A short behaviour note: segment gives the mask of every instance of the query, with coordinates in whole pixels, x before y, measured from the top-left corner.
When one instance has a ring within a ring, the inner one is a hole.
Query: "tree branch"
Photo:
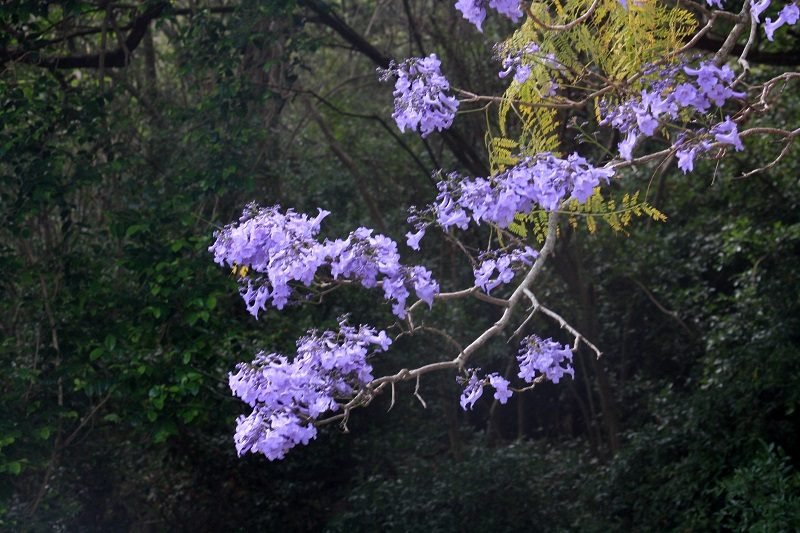
[[[41,56],[38,51],[23,50],[17,49],[0,51],[0,65],[12,61],[35,65],[51,69],[100,68],[121,68],[129,65],[132,52],[138,47],[148,30],[150,22],[159,17],[168,6],[169,2],[159,2],[152,5],[141,15],[135,18],[130,25],[130,31],[124,41],[123,45],[110,52],[101,51],[97,54],[73,56]]]
[[[330,7],[317,0],[299,0],[298,4],[309,9],[315,13],[317,17],[315,21],[325,25],[332,29],[342,38],[353,46],[355,50],[366,56],[382,69],[390,68],[391,58],[382,53],[334,13]],[[445,143],[453,154],[468,171],[476,175],[486,175],[490,170],[475,151],[456,130],[450,129],[441,132],[440,134]]]

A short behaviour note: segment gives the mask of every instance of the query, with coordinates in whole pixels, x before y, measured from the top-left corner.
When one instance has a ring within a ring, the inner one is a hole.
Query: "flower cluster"
[[[520,368],[519,377],[531,384],[536,376],[536,371],[543,375],[556,384],[565,374],[570,374],[574,379],[574,370],[571,365],[573,357],[572,349],[548,338],[544,340],[534,334],[522,340],[520,352],[517,356]]]
[[[547,54],[541,52],[539,46],[535,43],[529,43],[520,50],[510,50],[506,47],[499,45],[495,45],[495,55],[502,63],[503,70],[498,73],[500,78],[505,78],[514,73],[513,79],[519,83],[523,83],[529,79],[531,74],[531,63],[535,62],[554,70],[559,70],[561,67],[557,61],[555,55],[551,53]],[[550,93],[554,93],[557,87],[554,83],[550,83]]]
[[[504,57],[503,60],[503,70],[499,72],[498,76],[501,78],[505,78],[513,72],[514,73],[513,80],[520,84],[525,83],[529,78],[531,74],[531,66],[523,63],[521,54],[515,54]]]
[[[252,203],[245,210],[238,224],[229,225],[216,234],[216,241],[208,250],[214,253],[216,262],[234,267],[247,266],[249,275],[240,278],[242,296],[249,312],[255,316],[269,304],[281,310],[293,295],[293,284],[311,285],[324,267],[334,280],[343,279],[354,281],[369,289],[380,284],[386,300],[391,301],[394,314],[402,318],[405,314],[405,304],[412,288],[420,299],[431,305],[440,288],[428,270],[420,266],[407,267],[401,264],[396,242],[382,235],[373,235],[373,231],[363,227],[351,232],[347,238],[319,242],[316,237],[321,220],[330,213],[323,210],[313,219],[289,209],[285,214],[277,206],[262,208]]]
[[[453,174],[438,184],[439,194],[432,208],[438,224],[445,229],[454,226],[465,229],[471,217],[476,223],[489,222],[505,229],[512,222],[516,213],[525,213],[537,206],[549,211],[556,210],[564,199],[572,198],[584,203],[601,182],[606,182],[615,174],[611,168],[595,168],[584,158],[574,153],[564,160],[549,153],[543,153],[533,157],[526,157],[518,164],[490,178],[469,178]]]
[[[696,140],[693,142],[684,142],[683,138],[679,138],[675,145],[680,148],[676,151],[676,156],[678,160],[678,167],[685,173],[693,171],[694,167],[694,160],[697,155],[704,153],[711,149],[712,145],[709,141],[702,139]],[[713,126],[708,132],[719,143],[733,146],[736,151],[742,151],[744,148],[738,133],[738,125],[727,115],[724,121]],[[697,133],[704,133],[706,130],[701,130]]]
[[[325,263],[324,253],[315,237],[319,230],[320,222],[330,213],[320,209],[317,217],[312,219],[305,215],[295,213],[291,208],[283,215],[278,205],[262,208],[253,203],[245,208],[238,224],[231,224],[215,234],[216,240],[209,250],[214,254],[215,262],[221,265],[227,263],[230,267],[247,266],[250,271],[261,275],[255,280],[250,277],[240,279],[243,285],[241,292],[250,313],[257,317],[259,310],[264,309],[269,302],[279,310],[284,307],[292,293],[291,282],[299,282],[307,286],[311,284],[319,267]]]
[[[260,352],[251,364],[241,363],[236,366],[238,372],[229,374],[229,385],[234,395],[240,398],[254,409],[249,416],[239,416],[234,440],[239,456],[247,452],[262,453],[270,460],[282,459],[288,450],[299,444],[306,444],[316,436],[316,429],[311,423],[326,412],[339,410],[339,400],[352,397],[365,384],[372,380],[372,368],[368,361],[371,350],[386,351],[392,342],[385,332],[363,325],[358,328],[348,326],[345,319],[340,318],[339,331],[311,332],[297,341],[297,356],[291,361],[281,354]]]
[[[693,171],[694,167],[694,161],[697,155],[706,152],[711,149],[711,143],[705,140],[701,140],[701,141],[690,144],[679,143],[678,145],[683,147],[675,152],[678,162],[678,168],[682,170],[684,174]]]
[[[795,1],[782,8],[777,19],[773,22],[771,18],[766,18],[764,25],[765,34],[770,41],[774,41],[774,32],[784,24],[795,25],[800,17],[800,9]],[[761,23],[760,17],[767,8],[771,5],[771,0],[750,0],[750,11],[754,21],[757,23]],[[720,9],[724,9],[722,0],[706,0],[707,5]],[[627,0],[619,0],[620,4],[627,10]]]
[[[431,216],[439,226],[446,230],[453,226],[466,230],[471,219],[477,223],[486,222],[505,228],[509,226],[517,213],[527,213],[536,205],[548,211],[556,210],[564,199],[571,198],[583,203],[592,195],[594,188],[609,180],[614,174],[614,169],[594,167],[584,158],[574,153],[564,160],[546,152],[533,157],[526,157],[516,165],[489,178],[470,178],[453,173],[437,183],[438,193],[436,203],[419,212],[413,209],[408,221],[413,225],[416,231],[406,233],[408,247],[417,250],[430,222],[425,222],[426,215]]]
[[[420,131],[422,137],[426,137],[435,130],[443,131],[451,126],[459,104],[458,100],[448,93],[450,86],[448,81],[440,72],[440,61],[434,53],[424,58],[410,58],[399,64],[392,63],[388,70],[380,70],[382,81],[396,76],[394,96],[395,111],[392,115],[401,131],[407,129]]]
[[[658,72],[658,77],[648,88],[641,91],[641,95],[609,110],[601,121],[601,125],[610,125],[626,135],[625,139],[619,143],[620,156],[626,160],[631,160],[633,150],[640,136],[652,137],[660,125],[659,119],[663,116],[676,120],[680,110],[687,109],[692,112],[705,113],[711,108],[712,103],[721,108],[730,98],[742,98],[745,93],[733,91],[734,73],[727,65],[718,67],[708,61],[696,68],[672,66]],[[688,81],[677,84],[677,75],[682,72],[688,76]]]
[[[477,401],[482,395],[484,386],[488,384],[492,386],[495,390],[494,398],[502,404],[506,404],[512,393],[509,389],[510,383],[498,374],[494,373],[482,378],[478,376],[478,369],[470,369],[470,376],[468,380],[458,379],[458,381],[465,384],[465,387],[460,398],[460,404],[463,410],[472,409]]]
[[[396,242],[382,235],[372,235],[372,230],[362,227],[353,232],[345,240],[339,239],[324,244],[326,257],[330,260],[331,273],[334,279],[344,278],[359,281],[365,288],[372,288],[380,284],[386,300],[393,302],[392,309],[394,314],[401,318],[405,317],[405,306],[409,293],[408,287],[413,287],[417,297],[432,306],[434,296],[439,293],[439,285],[428,270],[421,266],[408,267],[401,265]]]
[[[481,258],[481,263],[478,268],[474,269],[475,285],[481,288],[488,294],[493,289],[502,284],[506,284],[513,280],[516,270],[525,266],[530,266],[539,254],[527,245],[524,249],[518,249],[514,250],[509,253],[492,253],[484,254]]]
[[[499,13],[516,22],[522,17],[522,12],[519,5],[519,0],[458,0],[455,4],[456,9],[460,11],[465,19],[477,27],[478,30],[482,32],[482,26],[487,14],[487,7],[495,10]]]

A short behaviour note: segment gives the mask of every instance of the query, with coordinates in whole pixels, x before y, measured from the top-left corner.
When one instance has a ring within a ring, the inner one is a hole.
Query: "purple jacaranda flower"
[[[571,365],[573,357],[571,349],[549,338],[544,340],[534,334],[523,339],[520,345],[520,351],[517,357],[520,369],[518,376],[530,384],[536,378],[536,372],[543,374],[554,383],[558,383],[564,374],[570,374],[574,379],[574,370]]]
[[[478,30],[482,32],[482,24],[486,18],[487,8],[491,8],[515,22],[517,22],[522,16],[522,12],[520,8],[518,0],[458,0],[455,4],[455,8],[462,13],[463,17],[476,26]]]
[[[526,82],[530,77],[532,73],[532,63],[542,64],[548,68],[557,69],[558,65],[550,58],[550,54],[545,55],[541,54],[538,45],[534,43],[530,43],[520,50],[510,50],[500,45],[495,46],[495,56],[502,61],[502,66],[503,70],[498,73],[499,78],[505,78],[513,73],[513,78],[516,82],[521,84]],[[549,85],[548,92],[553,92]],[[551,80],[550,85],[555,85]]]
[[[675,153],[678,159],[678,167],[682,170],[684,174],[693,171],[693,167],[696,150],[693,148],[688,148],[690,149],[679,150]]]
[[[716,83],[707,90],[705,94],[713,103],[719,107],[721,107],[724,105],[727,98],[726,89],[722,84]]]
[[[536,205],[548,211],[556,210],[561,202],[571,196],[583,202],[593,189],[613,176],[613,170],[593,167],[583,158],[574,153],[566,159],[560,159],[549,153],[543,153],[533,157],[526,157],[516,165],[489,178],[466,178],[453,173],[438,185],[440,192],[432,209],[439,225],[446,229],[458,222],[467,222],[470,217],[478,223],[487,222],[506,228],[512,222],[515,214],[529,211]]]
[[[520,4],[519,0],[489,0],[488,4],[490,8],[494,9],[499,13],[510,19],[512,22],[516,22],[521,18],[523,14],[520,8]]]
[[[697,85],[705,92],[709,91],[713,85],[717,84],[719,69],[712,63],[706,62],[701,64],[698,68],[684,67],[684,71],[688,74],[695,77]]]
[[[420,131],[422,137],[426,137],[435,130],[444,130],[451,126],[459,104],[458,100],[449,94],[450,86],[448,80],[441,74],[440,67],[441,63],[435,54],[422,58],[410,58],[399,64],[392,64],[388,70],[380,71],[383,80],[393,76],[397,78],[395,85],[395,111],[392,115],[401,131],[408,129]]]
[[[483,379],[478,378],[477,371],[473,369],[460,398],[460,404],[463,410],[472,409],[476,401],[481,397],[485,383]]]
[[[757,2],[755,0],[751,0],[751,14],[754,18],[755,22],[760,23],[760,15],[771,5],[771,0],[761,0]]]
[[[411,232],[406,233],[407,240],[407,244],[411,249],[416,250],[420,250],[419,243],[420,241],[425,234],[425,228],[424,226],[417,230],[419,231],[413,233]]]
[[[694,86],[689,83],[682,83],[676,87],[672,94],[676,102],[682,107],[687,107],[691,105],[695,105],[698,93]]]
[[[641,100],[642,108],[647,111],[655,118],[657,118],[663,115],[668,115],[671,119],[676,117],[677,107],[674,101],[670,96],[662,97],[660,90],[647,91],[642,89],[641,96]]]
[[[464,18],[477,27],[478,30],[482,32],[482,24],[486,17],[485,0],[458,0],[455,5],[455,8],[461,12]]]
[[[800,17],[800,8],[794,3],[787,5],[780,11],[777,19],[773,22],[771,18],[767,18],[765,22],[764,27],[768,40],[773,41],[774,39],[774,33],[777,29],[785,24],[794,25]]]
[[[771,18],[766,18],[764,26],[765,33],[769,41],[774,41],[774,32],[785,23],[780,17],[773,22]]]
[[[494,273],[496,264],[494,260],[490,259],[482,261],[481,266],[474,270],[475,286],[482,288],[488,295],[492,289],[499,285],[499,281],[495,280],[491,280],[491,277]]]
[[[512,391],[508,388],[510,384],[507,380],[495,373],[488,376],[491,386],[495,388],[494,398],[502,404],[506,404],[508,400],[512,395]]]
[[[676,152],[676,156],[678,159],[678,166],[685,174],[694,170],[694,161],[697,155],[707,152],[711,147],[710,143],[706,141],[702,141],[696,144],[681,149]]]
[[[303,299],[294,297],[298,287],[309,286],[320,277],[330,276],[335,280],[355,281],[366,288],[372,288],[381,283],[396,315],[405,316],[404,308],[409,286],[414,286],[418,296],[430,303],[433,294],[438,293],[438,284],[423,267],[410,267],[401,264],[395,241],[368,228],[358,228],[344,239],[319,241],[316,237],[321,220],[329,213],[323,210],[313,219],[290,210],[283,214],[278,206],[264,208],[251,204],[246,209],[239,223],[227,226],[217,233],[215,243],[208,249],[215,254],[215,262],[235,267],[248,267],[247,274],[239,278],[240,292],[248,310],[257,318],[259,313],[270,305],[280,310],[291,302]]]
[[[282,355],[259,353],[252,362],[237,364],[236,373],[228,374],[231,391],[253,408],[251,415],[238,417],[234,439],[239,456],[247,452],[262,453],[270,460],[282,459],[288,450],[299,444],[307,444],[317,433],[312,422],[323,414],[340,408],[339,401],[355,394],[367,383],[373,379],[371,366],[368,360],[373,351],[386,351],[392,342],[385,332],[363,325],[357,328],[349,326],[344,318],[340,318],[338,331],[311,332],[297,341],[297,355],[291,360]]]
[[[432,306],[435,295],[439,293],[439,286],[437,281],[432,278],[430,271],[420,266],[416,266],[411,269],[409,280],[413,285],[416,294],[419,299]]]
[[[517,271],[531,265],[539,253],[526,245],[524,248],[516,249],[509,252],[492,252],[483,254],[478,258],[481,262],[479,267],[474,269],[475,285],[488,294],[495,288],[512,281]]]
[[[634,148],[638,138],[638,133],[635,129],[629,131],[625,139],[618,144],[619,151],[621,157],[627,161],[632,160],[632,152]]]
[[[654,117],[649,114],[645,113],[637,113],[636,116],[637,124],[640,130],[644,135],[649,137],[653,135],[659,123]]]
[[[215,235],[215,242],[208,249],[214,254],[215,262],[235,268],[247,267],[248,271],[260,274],[266,283],[255,284],[251,278],[240,277],[241,291],[249,312],[255,316],[270,303],[280,309],[287,303],[292,291],[289,284],[295,282],[310,285],[318,271],[326,262],[323,246],[316,239],[320,223],[329,213],[320,209],[318,215],[313,218],[296,213],[290,209],[283,214],[278,206],[263,208],[251,203],[246,207],[238,224],[228,225]]]
[[[521,84],[528,80],[531,74],[531,67],[528,65],[521,65],[517,67],[516,72],[514,76],[514,79],[516,82]]]
[[[671,119],[678,119],[678,110],[683,109],[683,118],[688,118],[688,112],[706,113],[714,105],[721,107],[727,104],[732,98],[743,98],[746,93],[733,90],[732,85],[735,81],[735,74],[729,66],[725,65],[719,67],[710,62],[704,62],[695,67],[678,64],[652,70],[647,70],[648,74],[657,75],[641,93],[642,95],[612,106],[605,102],[601,103],[601,125],[610,125],[626,136],[618,145],[621,158],[630,161],[639,135],[651,136],[658,132],[659,118],[665,115]],[[691,148],[681,147],[679,157],[680,168],[684,170],[691,167],[696,152],[691,152]],[[687,81],[678,83],[680,74],[686,75]],[[721,130],[721,134],[726,136],[727,130]]]
[[[714,135],[717,142],[734,146],[736,151],[742,151],[744,148],[738,134],[737,124],[728,117],[726,117],[725,121],[713,127],[710,132]]]
[[[780,15],[785,21],[789,25],[793,25],[797,23],[798,19],[800,19],[800,9],[795,2],[787,5],[781,10]]]
[[[453,203],[444,207],[440,205],[438,221],[441,226],[445,229],[454,226],[464,229],[468,228],[469,219],[465,211]]]

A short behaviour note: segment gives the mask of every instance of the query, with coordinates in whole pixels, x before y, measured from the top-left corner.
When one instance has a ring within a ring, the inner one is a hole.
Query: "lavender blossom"
[[[764,25],[765,32],[768,40],[773,41],[774,39],[774,33],[777,29],[785,24],[792,25],[796,24],[800,15],[800,8],[794,3],[785,6],[779,13],[779,17],[773,22],[771,18],[767,18]]]
[[[757,2],[755,0],[751,0],[751,14],[756,23],[760,23],[760,15],[771,5],[771,0],[761,0]]]
[[[458,0],[455,4],[455,8],[462,13],[463,17],[476,26],[478,30],[482,32],[482,26],[487,14],[487,7],[491,8],[515,22],[517,22],[522,16],[522,12],[519,6],[519,0]]]
[[[638,139],[638,135],[639,131],[636,129],[631,129],[627,134],[625,139],[619,143],[618,142],[618,147],[621,157],[627,161],[632,160],[632,153]]]
[[[394,315],[404,318],[406,302],[412,287],[417,296],[430,305],[440,288],[428,270],[420,266],[409,267],[401,264],[397,244],[386,236],[373,234],[373,230],[361,227],[344,239],[318,241],[319,224],[329,212],[323,210],[313,219],[290,210],[283,214],[278,206],[263,208],[251,203],[245,210],[239,223],[227,226],[217,233],[215,243],[208,249],[215,254],[215,262],[235,267],[248,266],[248,275],[240,277],[240,291],[249,312],[257,318],[259,313],[270,305],[281,310],[288,302],[297,300],[297,287],[309,286],[317,279],[328,274],[335,280],[346,280],[358,282],[365,288],[383,287],[385,298],[391,302]]]
[[[716,140],[721,143],[734,146],[736,151],[742,151],[744,148],[738,134],[737,124],[728,117],[726,117],[725,121],[715,126],[711,129],[711,133],[714,134]]]
[[[439,292],[439,286],[428,270],[421,266],[409,267],[401,265],[396,242],[382,235],[372,235],[372,230],[362,227],[353,232],[345,240],[327,241],[324,249],[331,266],[331,273],[334,279],[344,278],[358,281],[365,287],[369,288],[377,286],[379,282],[384,291],[384,298],[393,303],[392,310],[395,315],[401,318],[405,317],[405,306],[409,293],[408,287],[413,286],[417,296],[431,306],[433,296]]]
[[[510,384],[507,380],[495,373],[488,376],[491,386],[495,388],[494,398],[502,404],[506,404],[512,393],[508,388]]]
[[[445,230],[453,226],[465,229],[471,219],[478,223],[487,222],[505,228],[513,221],[515,214],[529,212],[536,206],[549,211],[555,210],[566,198],[573,198],[584,203],[599,184],[608,181],[614,174],[613,169],[593,167],[584,157],[572,153],[567,159],[558,158],[549,153],[543,153],[533,157],[526,157],[516,165],[490,178],[469,178],[453,173],[438,183],[439,192],[435,204],[429,207],[439,225]]]
[[[603,116],[600,125],[609,125],[626,135],[625,139],[619,143],[618,147],[621,158],[630,161],[633,157],[633,150],[640,135],[649,136],[655,135],[660,125],[660,117],[676,119],[681,108],[696,113],[705,114],[714,105],[722,108],[731,98],[740,98],[744,96],[743,92],[734,91],[732,87],[735,77],[733,71],[726,65],[719,67],[709,62],[703,62],[696,68],[679,65],[674,65],[652,73],[658,75],[640,95],[615,106],[601,105]],[[681,169],[691,168],[695,153],[684,150],[680,154]],[[679,77],[687,77],[685,82],[679,83]]]
[[[574,379],[574,370],[571,365],[573,357],[571,349],[549,338],[544,340],[534,334],[522,340],[520,351],[517,357],[520,369],[519,377],[531,384],[536,377],[536,371],[544,375],[554,383],[558,383],[564,374],[570,374]]]
[[[455,5],[455,8],[461,12],[464,18],[477,27],[478,30],[482,32],[482,24],[486,17],[485,0],[458,0]]]
[[[676,156],[678,159],[678,167],[682,170],[684,174],[693,171],[694,165],[694,159],[696,155],[697,151],[694,147],[689,149],[679,150],[676,152]]]
[[[208,250],[214,253],[215,262],[233,267],[246,266],[253,272],[261,275],[256,282],[251,278],[241,280],[243,284],[241,291],[249,312],[255,316],[270,303],[280,310],[285,306],[292,292],[289,284],[293,282],[310,285],[318,269],[325,263],[324,250],[315,237],[319,230],[320,221],[330,213],[320,209],[317,217],[311,219],[290,209],[283,214],[278,206],[263,208],[251,203],[246,207],[238,224],[229,225],[216,234],[216,241]],[[265,277],[268,283],[258,283]]]
[[[538,252],[527,246],[523,249],[516,249],[509,253],[495,253],[485,254],[481,256],[481,264],[479,268],[474,269],[475,285],[481,288],[488,294],[495,288],[503,284],[506,284],[512,281],[517,271],[526,266],[530,266],[538,255]],[[491,278],[496,271],[496,277]]]
[[[516,22],[521,18],[523,13],[520,8],[520,0],[489,0],[488,5],[502,15],[512,20],[512,22]]]
[[[515,52],[505,53],[500,45],[495,46],[495,54],[502,62],[502,66],[503,70],[498,73],[499,78],[505,78],[514,73],[513,79],[518,83],[525,83],[529,78],[531,74],[531,66],[525,63],[526,57],[532,56],[539,51],[539,47],[534,43],[530,43],[523,49]]]
[[[392,64],[389,69],[381,72],[381,79],[385,80],[393,76],[397,78],[393,94],[395,98],[395,110],[392,116],[401,131],[408,129],[420,131],[422,138],[426,137],[435,130],[441,131],[451,126],[459,104],[458,100],[448,93],[450,89],[449,81],[440,73],[440,61],[434,53],[425,58],[410,58],[399,64]]]
[[[514,49],[508,46],[499,44],[495,46],[495,57],[502,62],[502,70],[497,74],[501,78],[505,78],[513,74],[514,81],[519,84],[523,84],[531,78],[533,65],[539,65],[554,71],[562,71],[564,67],[557,60],[554,54],[541,52],[539,46],[535,43],[529,43],[521,49]],[[539,89],[544,96],[551,97],[557,95],[558,84],[551,79],[545,82],[539,81]]]
[[[483,392],[483,388],[485,384],[485,380],[479,378],[476,369],[471,369],[471,374],[461,395],[460,402],[462,409],[466,411],[468,407],[472,409],[475,403],[481,396]]]
[[[292,361],[281,354],[260,352],[251,363],[238,363],[235,373],[228,374],[231,391],[254,409],[249,416],[239,416],[234,438],[239,456],[247,452],[262,453],[270,460],[282,459],[287,451],[299,444],[306,444],[317,435],[313,422],[325,413],[338,410],[340,406],[339,400],[353,396],[367,383],[372,380],[372,368],[368,361],[373,351],[386,351],[392,342],[383,330],[379,332],[368,326],[353,327],[348,325],[345,318],[340,318],[338,331],[311,332],[297,341],[297,354]]]
[[[420,241],[425,234],[425,227],[423,226],[415,232],[407,232],[406,235],[407,240],[407,244],[411,249],[416,250],[420,250],[419,243]]]

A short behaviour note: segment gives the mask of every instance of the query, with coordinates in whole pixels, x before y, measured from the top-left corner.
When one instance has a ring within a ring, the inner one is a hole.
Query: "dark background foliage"
[[[594,235],[566,228],[539,293],[604,350],[602,360],[579,351],[574,381],[543,385],[500,406],[485,397],[471,413],[460,411],[454,375],[429,376],[420,385],[427,409],[413,397],[413,386],[398,386],[396,406],[383,397],[351,419],[348,434],[328,426],[315,441],[274,464],[256,455],[237,458],[232,441],[233,421],[245,409],[227,390],[226,373],[261,349],[289,353],[305,329],[330,325],[344,311],[358,321],[389,325],[393,318],[375,294],[356,290],[339,291],[319,305],[266,313],[257,322],[244,311],[233,276],[213,263],[207,250],[215,229],[235,219],[247,201],[332,212],[323,229],[333,236],[366,224],[403,241],[406,205],[423,205],[436,195],[430,172],[439,168],[481,173],[486,167],[482,112],[459,116],[453,131],[424,140],[397,132],[390,118],[391,86],[378,83],[374,69],[394,58],[438,52],[452,84],[492,95],[502,89],[489,51],[509,28],[494,18],[479,35],[446,3],[417,0],[319,3],[315,0],[123,3],[18,1],[0,7],[0,392],[0,529],[69,531],[266,530],[303,531],[719,530],[790,531],[800,528],[799,425],[800,233],[797,149],[772,170],[741,181],[731,178],[768,161],[776,146],[751,139],[744,155],[705,163],[695,174],[632,172],[613,185],[614,192],[649,190],[649,201],[669,216],[668,223],[638,221],[626,236],[602,229]],[[435,306],[428,319],[464,341],[497,318],[478,301],[459,306]],[[446,289],[465,286],[472,274],[446,239],[429,235],[422,257]],[[450,354],[451,347],[436,337],[403,338],[376,367],[389,371]],[[509,375],[513,349],[498,340],[475,363]],[[800,114],[796,94],[788,93],[764,123],[797,125]],[[796,55],[791,37],[769,52]],[[558,328],[540,321],[537,332],[558,337]],[[755,64],[754,75],[767,75],[773,67]]]

